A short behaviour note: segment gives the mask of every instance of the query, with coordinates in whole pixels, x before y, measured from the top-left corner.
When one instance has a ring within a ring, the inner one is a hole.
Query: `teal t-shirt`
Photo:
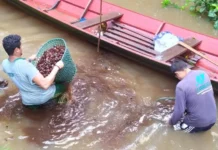
[[[33,82],[33,79],[39,72],[35,66],[33,64],[22,58],[19,58],[11,62],[7,59],[3,60],[2,65],[4,72],[7,73],[10,78],[18,88],[20,92],[22,100],[22,103],[25,105],[39,105],[44,103],[51,99],[54,95],[56,90],[55,85],[50,86],[47,90],[43,89]]]

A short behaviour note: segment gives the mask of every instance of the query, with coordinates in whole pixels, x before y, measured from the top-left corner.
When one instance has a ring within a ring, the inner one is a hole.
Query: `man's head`
[[[15,56],[20,57],[22,55],[21,44],[21,37],[19,35],[13,34],[11,35],[9,35],[4,38],[2,42],[4,48],[6,52],[9,56]]]
[[[176,59],[172,62],[171,66],[171,70],[174,74],[175,72],[176,77],[180,80],[184,78],[188,73],[190,71],[188,67],[187,63],[184,62],[184,61],[177,59]]]

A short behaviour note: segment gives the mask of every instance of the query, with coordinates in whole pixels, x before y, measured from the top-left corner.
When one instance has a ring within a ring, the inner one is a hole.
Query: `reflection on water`
[[[8,90],[1,94],[0,109],[0,150],[4,146],[14,150],[20,150],[27,149],[36,150],[47,149],[51,150],[58,149],[102,149],[109,150],[113,149],[162,150],[182,150],[186,149],[201,150],[207,145],[207,149],[212,150],[218,149],[218,129],[216,124],[209,132],[191,135],[173,131],[165,122],[171,114],[173,102],[168,102],[164,101],[156,102],[157,98],[165,96],[174,96],[174,89],[177,82],[171,78],[113,54],[106,52],[96,53],[96,47],[76,38],[63,31],[57,29],[52,25],[44,23],[13,8],[0,1],[0,18],[5,21],[0,24],[0,41],[6,35],[10,33],[16,33],[22,35],[24,57],[30,56],[32,53],[36,52],[38,47],[49,39],[59,37],[65,39],[78,68],[78,72],[73,82],[73,95],[74,103],[70,105],[60,105],[53,102],[39,109],[30,110],[22,106],[19,95],[14,85],[10,81]],[[172,21],[176,24],[182,24],[214,36],[209,24],[205,22],[197,20],[193,21],[189,14],[182,15],[177,9],[174,14],[166,9],[160,10],[160,0],[149,1],[143,0],[130,1],[124,0],[115,1],[111,0],[111,2],[119,4],[142,13]],[[1,60],[7,57],[1,46]],[[192,26],[193,22],[198,23],[197,27]],[[0,73],[4,77],[8,79],[5,74]]]

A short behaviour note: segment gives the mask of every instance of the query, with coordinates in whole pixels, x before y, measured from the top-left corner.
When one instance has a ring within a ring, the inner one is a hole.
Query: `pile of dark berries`
[[[61,60],[62,57],[64,53],[65,49],[65,47],[63,46],[53,46],[55,47],[48,49],[50,50],[45,51],[43,55],[41,57],[37,64],[37,66],[36,66],[40,73],[45,77],[49,75],[56,63],[60,60]]]

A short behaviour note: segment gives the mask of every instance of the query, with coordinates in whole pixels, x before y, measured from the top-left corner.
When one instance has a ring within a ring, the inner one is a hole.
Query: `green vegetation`
[[[169,7],[169,6],[182,10],[186,9],[188,6],[190,10],[191,11],[201,16],[206,16],[209,20],[209,21],[213,22],[214,26],[214,28],[218,30],[218,0],[185,0],[184,4],[181,6],[173,2],[170,1],[172,0],[163,0],[162,2],[162,6],[165,7]]]
[[[6,146],[0,146],[0,150],[11,150]]]

